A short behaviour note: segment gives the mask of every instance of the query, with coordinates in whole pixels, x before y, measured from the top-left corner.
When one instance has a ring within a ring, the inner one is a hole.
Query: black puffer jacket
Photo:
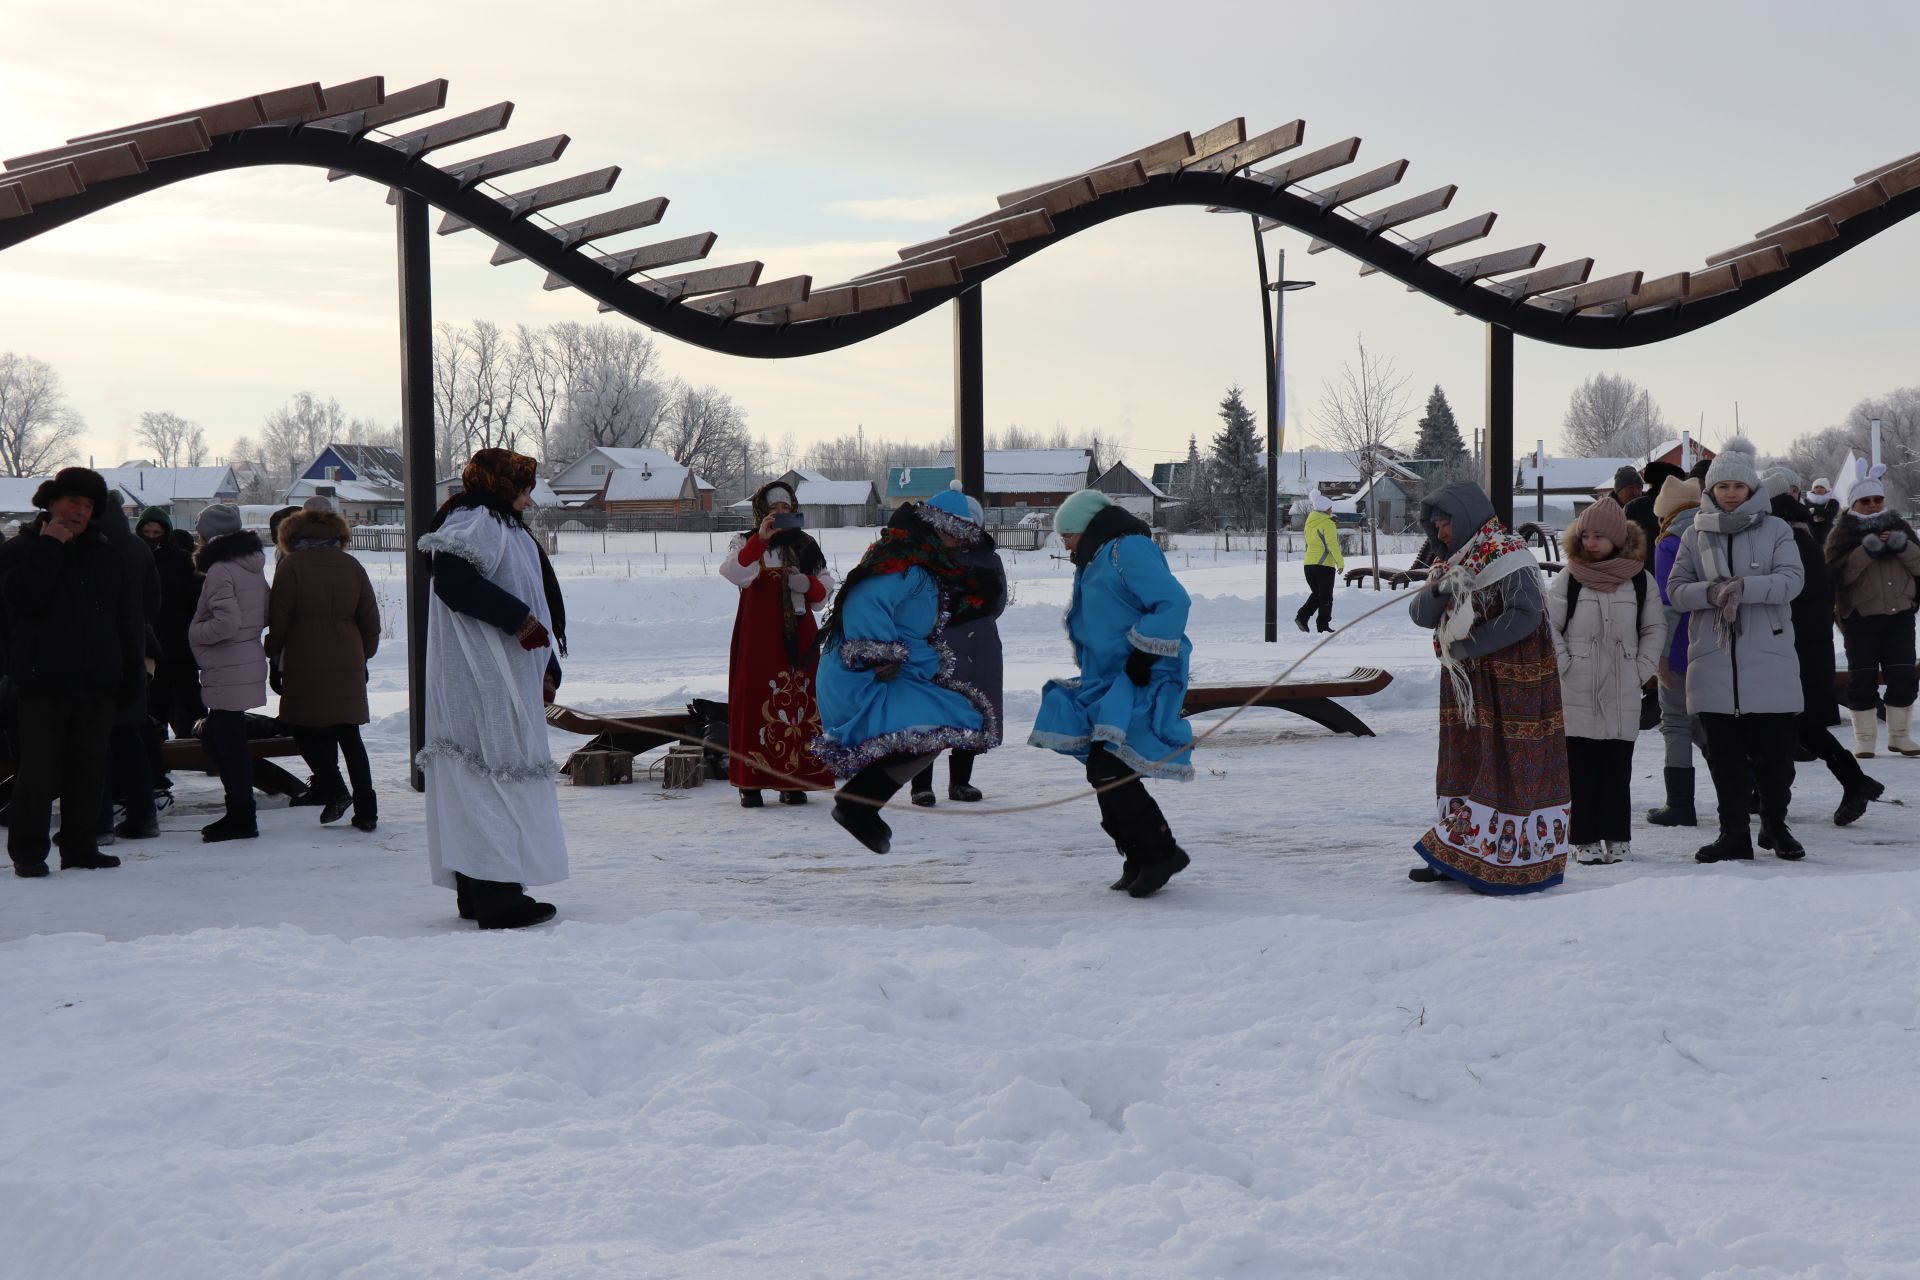
[[[43,513],[0,548],[0,600],[3,604],[8,675],[23,693],[110,694],[126,701],[137,696],[142,665],[141,637],[131,627],[123,589],[124,576],[117,553],[100,533],[92,529],[64,544],[40,533],[48,517]]]

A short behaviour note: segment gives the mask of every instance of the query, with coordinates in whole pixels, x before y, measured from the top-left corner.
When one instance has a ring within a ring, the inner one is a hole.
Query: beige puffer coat
[[[1609,593],[1582,585],[1570,619],[1566,609],[1574,574],[1570,568],[1557,575],[1547,596],[1547,616],[1558,663],[1567,737],[1631,742],[1638,736],[1642,687],[1655,676],[1667,637],[1667,620],[1658,589],[1649,573],[1644,602],[1630,580]],[[1621,554],[1647,562],[1645,535],[1637,525],[1629,525],[1628,543]],[[1571,529],[1564,543],[1569,563],[1587,558]]]
[[[189,627],[189,642],[200,671],[202,699],[207,709],[242,711],[265,706],[267,665],[261,635],[267,623],[269,598],[261,542],[255,533],[244,530],[213,539],[200,549],[194,563],[206,575],[197,608]]]

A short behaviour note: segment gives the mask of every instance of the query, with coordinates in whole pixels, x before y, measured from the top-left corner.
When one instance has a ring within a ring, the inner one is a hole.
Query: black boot
[[[1846,788],[1841,802],[1832,817],[1836,826],[1846,826],[1863,816],[1870,802],[1878,800],[1884,792],[1884,786],[1876,780],[1864,776],[1858,784]]]
[[[62,852],[60,859],[62,870],[81,869],[107,869],[119,867],[121,863],[120,858],[94,850],[72,854]]]
[[[799,790],[784,790],[779,792],[778,798],[780,804],[789,806],[802,805],[809,803],[807,792]]]
[[[1429,866],[1422,865],[1409,870],[1408,875],[1409,880],[1416,883],[1438,883],[1446,881],[1449,877]]]
[[[933,787],[934,764],[929,763],[926,768],[912,778],[910,786],[910,802],[917,807],[935,807],[936,799]]]
[[[237,839],[250,839],[258,837],[255,803],[250,792],[243,798],[229,796],[225,816],[201,829],[203,842],[219,842]]]
[[[351,798],[344,793],[328,800],[322,808],[319,819],[321,824],[330,824],[336,821],[347,813],[352,804]]]
[[[1111,890],[1122,891],[1130,889],[1139,874],[1139,865],[1132,857],[1124,857],[1122,873],[1118,879],[1107,887]]]
[[[1125,891],[1134,898],[1150,897],[1164,886],[1172,877],[1190,865],[1190,858],[1175,842],[1169,829],[1163,824],[1144,840],[1138,840],[1129,851],[1128,861],[1136,869],[1132,879]]]
[[[976,802],[983,799],[982,792],[970,784],[975,753],[957,750],[949,753],[949,779],[948,794],[950,800],[958,802]]]
[[[880,809],[903,785],[894,779],[884,763],[868,766],[845,783],[836,797],[832,812],[833,820],[874,854],[889,853],[892,831],[880,816]]]
[[[1803,845],[1792,834],[1783,817],[1769,819],[1763,817],[1758,843],[1762,849],[1771,850],[1777,858],[1785,860],[1799,860],[1805,857],[1806,852]]]
[[[500,930],[524,928],[551,920],[557,915],[557,909],[551,904],[537,901],[523,895],[521,901],[496,912],[476,918],[477,927],[482,930]]]
[[[1650,824],[1662,826],[1696,826],[1697,820],[1694,797],[1695,770],[1690,767],[1668,767],[1663,770],[1666,789],[1666,803],[1649,811],[1646,816]]]
[[[741,788],[739,792],[739,801],[741,806],[745,808],[752,808],[763,807],[764,801],[761,790],[757,789]]]
[[[1750,833],[1744,829],[1731,832],[1723,830],[1715,841],[1700,848],[1694,856],[1696,862],[1707,863],[1734,860],[1752,860],[1754,856]]]
[[[369,834],[377,829],[377,799],[375,793],[370,790],[354,795],[352,824],[355,829]]]

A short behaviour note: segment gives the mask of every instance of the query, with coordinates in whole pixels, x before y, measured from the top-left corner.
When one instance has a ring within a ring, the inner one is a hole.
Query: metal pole
[[[1879,465],[1882,459],[1881,442],[1882,421],[1878,418],[1870,420],[1870,446],[1871,452],[1870,465]]]
[[[1486,366],[1486,426],[1483,461],[1483,485],[1500,520],[1512,527],[1514,331],[1491,323],[1487,327]]]
[[[433,367],[430,259],[427,200],[403,188],[399,193],[396,213],[401,354],[401,415],[406,494],[405,530],[410,762],[416,759],[424,743],[426,635],[430,564],[426,555],[417,549],[418,539],[426,533],[435,509]],[[425,790],[424,776],[416,764],[411,766],[411,781],[416,792]]]
[[[954,298],[954,457],[956,473],[964,492],[986,505],[987,498],[984,488],[984,370],[982,298],[977,286]]]
[[[1266,546],[1264,622],[1264,641],[1270,643],[1277,642],[1277,505],[1278,454],[1280,445],[1278,421],[1278,367],[1277,340],[1280,306],[1285,290],[1275,290],[1275,309],[1270,314],[1267,303],[1270,282],[1264,245],[1258,217],[1252,217],[1252,224],[1257,256],[1264,338],[1263,347],[1267,389]],[[1280,278],[1284,281],[1284,250],[1280,250]]]

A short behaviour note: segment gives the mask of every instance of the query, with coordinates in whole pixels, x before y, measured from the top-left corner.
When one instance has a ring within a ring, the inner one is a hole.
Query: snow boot
[[[1576,861],[1583,865],[1599,865],[1612,861],[1608,857],[1604,843],[1599,842],[1577,844],[1573,847]]]
[[[911,803],[916,807],[934,807],[936,803],[935,793],[930,789],[922,789],[917,785],[911,790]]]
[[[557,909],[551,904],[537,901],[524,896],[520,902],[489,915],[481,916],[476,919],[477,928],[483,930],[501,930],[525,928],[552,920],[557,914]]]
[[[322,808],[319,818],[321,825],[330,824],[336,821],[347,813],[352,804],[351,798],[344,793],[328,800]]]
[[[790,806],[809,804],[807,793],[800,790],[785,790],[778,793],[779,804]]]
[[[836,800],[832,810],[833,820],[873,853],[883,855],[890,851],[891,829],[880,817],[877,809],[865,804]]]
[[[1862,781],[1846,789],[1841,803],[1836,810],[1833,819],[1836,826],[1846,826],[1863,816],[1870,802],[1878,800],[1884,793],[1884,785],[1869,777],[1863,777]]]
[[[161,832],[156,822],[151,822],[143,826],[137,826],[130,820],[123,820],[114,827],[116,837],[124,839],[146,839],[157,838]]]
[[[1122,891],[1129,889],[1139,874],[1139,866],[1135,859],[1123,855],[1124,859],[1122,873],[1118,879],[1108,886],[1109,890]]]
[[[39,878],[48,876],[50,872],[47,862],[43,859],[38,861],[14,861],[14,875],[19,878]]]
[[[1731,832],[1723,830],[1714,842],[1701,847],[1694,855],[1695,861],[1701,863],[1714,863],[1733,860],[1752,860],[1754,855],[1750,832],[1744,830]]]
[[[948,789],[948,796],[951,801],[962,802],[977,802],[983,800],[984,796],[980,790],[967,783],[950,783]]]
[[[1138,859],[1136,875],[1125,891],[1133,898],[1147,898],[1160,890],[1172,877],[1190,865],[1190,858],[1180,847],[1169,839],[1161,848]]]
[[[377,830],[378,822],[375,816],[357,816],[352,819],[351,825],[357,830],[366,833],[372,833]]]
[[[1297,627],[1301,632],[1305,633],[1309,631],[1308,623],[1306,618],[1302,616],[1296,616],[1295,622]]]
[[[1878,735],[1878,714],[1876,708],[1855,708],[1850,711],[1854,731],[1855,743],[1853,753],[1856,759],[1874,759]]]
[[[60,859],[62,870],[87,869],[107,869],[119,867],[122,861],[117,857],[94,850],[85,852],[71,854],[63,852]]]
[[[764,803],[762,792],[758,789],[741,788],[739,792],[740,804],[743,808],[754,808],[763,807]]]
[[[958,802],[977,802],[983,799],[983,793],[970,784],[975,753],[954,750],[948,757],[949,784],[947,791],[950,800]]]
[[[1605,852],[1603,864],[1610,865],[1630,860],[1631,854],[1629,841],[1605,841]]]
[[[219,842],[237,839],[250,839],[258,837],[255,805],[250,792],[244,799],[229,798],[225,815],[221,818],[201,829],[203,842]]]
[[[1763,849],[1772,851],[1776,857],[1785,860],[1799,860],[1805,857],[1806,852],[1803,845],[1794,837],[1784,821],[1763,819],[1757,843]]]
[[[1889,749],[1903,756],[1920,756],[1920,742],[1915,741],[1911,735],[1914,708],[1910,705],[1903,707],[1888,706],[1887,711]]]
[[[1443,882],[1449,878],[1442,873],[1429,866],[1422,865],[1411,869],[1408,873],[1408,880],[1417,883],[1438,883]]]
[[[1694,797],[1695,771],[1692,767],[1668,767],[1663,770],[1666,788],[1666,803],[1647,812],[1647,821],[1657,826],[1696,826],[1697,820]]]

